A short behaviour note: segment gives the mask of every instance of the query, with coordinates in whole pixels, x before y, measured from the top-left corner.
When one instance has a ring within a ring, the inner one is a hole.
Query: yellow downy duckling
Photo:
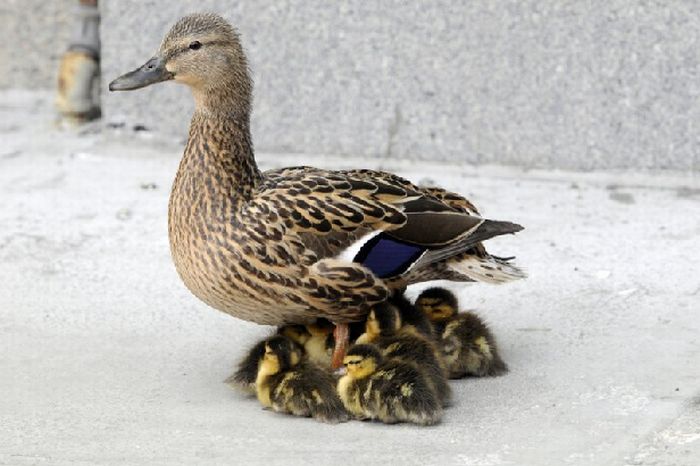
[[[348,352],[343,362],[347,372],[338,382],[338,393],[347,410],[358,419],[376,419],[386,423],[409,422],[422,425],[432,425],[440,421],[442,414],[442,408],[436,393],[426,379],[425,375],[412,364],[395,359],[384,359],[379,349],[372,345],[354,345]]]
[[[501,358],[497,348],[495,338],[484,322],[475,314],[471,312],[465,312],[459,313],[457,300],[453,293],[443,288],[430,288],[421,293],[416,302],[416,307],[425,313],[439,332],[438,336],[443,356],[448,368],[449,377],[453,379],[468,376],[495,376],[505,374],[508,370],[507,365]]]
[[[310,337],[304,345],[305,350],[310,361],[314,362],[325,368],[331,368],[332,356],[335,344],[335,340],[333,335],[334,325],[328,321],[319,321],[315,324],[307,325],[305,329],[309,332]]]
[[[333,324],[327,321],[321,321],[306,326],[298,325],[293,325],[285,326],[280,328],[280,333],[293,340],[304,348],[306,357],[312,362],[324,368],[330,368],[334,346],[333,328]]]
[[[250,395],[256,394],[256,387],[255,383],[259,365],[265,354],[265,339],[257,343],[251,348],[247,354],[239,363],[236,371],[223,382],[226,383]]]
[[[302,325],[288,325],[279,327],[277,334],[287,337],[299,345],[303,348],[311,336],[306,327]]]
[[[410,325],[417,331],[424,336],[432,340],[435,339],[435,332],[432,324],[425,314],[418,309],[405,297],[404,293],[395,293],[389,301],[392,304],[396,306],[400,314],[403,327]]]
[[[255,383],[258,371],[259,364],[265,353],[265,348],[266,338],[261,340],[252,347],[244,358],[239,363],[235,372],[223,382],[237,389],[241,390],[245,393],[252,395],[256,394],[256,387]],[[308,333],[304,327],[300,325],[281,326],[277,330],[277,334],[286,336],[291,339],[300,346],[299,350],[303,353],[302,349]]]
[[[431,322],[436,333],[436,338],[440,339],[447,323],[457,313],[459,308],[458,301],[455,295],[447,289],[438,287],[434,287],[425,290],[419,295],[415,302],[415,307],[426,316]]]
[[[323,422],[334,423],[348,421],[348,415],[335,389],[335,380],[331,374],[302,358],[302,352],[298,345],[285,336],[275,336],[265,341],[265,353],[259,365],[256,381],[257,398],[264,407],[279,412],[316,419]]]
[[[428,381],[433,387],[443,406],[449,405],[452,393],[447,380],[447,371],[439,350],[435,343],[417,331],[414,326],[403,326],[398,308],[390,303],[385,303],[374,307],[367,317],[365,333],[358,338],[357,343],[372,343],[380,348],[384,357],[389,358],[396,358],[406,362],[415,364],[426,376]]]

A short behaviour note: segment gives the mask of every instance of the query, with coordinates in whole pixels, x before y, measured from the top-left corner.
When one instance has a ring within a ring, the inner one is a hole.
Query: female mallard
[[[438,188],[420,188],[406,180],[388,173],[368,170],[330,171],[305,166],[260,172],[254,158],[249,126],[252,86],[247,61],[235,29],[216,14],[193,14],[180,19],[167,34],[156,54],[141,67],[114,80],[109,86],[110,90],[133,90],[170,79],[190,86],[195,102],[187,144],[173,185],[169,206],[169,238],[175,266],[186,286],[202,301],[231,315],[262,324],[309,324],[322,317],[336,324],[335,368],[340,365],[347,345],[347,323],[363,319],[373,305],[386,301],[393,291],[412,283],[435,279],[500,282],[523,277],[522,272],[505,260],[490,256],[479,243],[489,238],[523,229],[517,224],[483,219],[465,198]]]

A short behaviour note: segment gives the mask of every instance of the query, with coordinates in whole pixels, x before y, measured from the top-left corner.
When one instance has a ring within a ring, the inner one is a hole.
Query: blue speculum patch
[[[374,274],[380,278],[386,278],[400,275],[406,271],[422,254],[426,249],[423,247],[401,241],[382,233],[365,243],[353,260],[370,269]]]

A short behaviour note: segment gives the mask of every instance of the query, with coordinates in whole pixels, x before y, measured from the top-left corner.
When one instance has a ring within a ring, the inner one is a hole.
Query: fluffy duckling
[[[430,319],[407,299],[404,293],[400,292],[401,293],[395,293],[389,301],[398,308],[403,326],[409,325],[415,328],[418,332],[431,340],[435,338],[435,332]]]
[[[451,398],[451,390],[447,381],[447,371],[439,350],[435,343],[420,333],[412,325],[402,325],[401,315],[397,307],[390,303],[384,303],[373,308],[368,315],[366,323],[366,331],[356,342],[361,343],[372,343],[380,348],[384,357],[389,358],[396,358],[406,362],[415,364],[426,376],[428,381],[433,387],[443,406],[447,406]]]
[[[224,381],[226,383],[250,395],[254,395],[256,391],[255,383],[259,365],[265,354],[265,339],[257,343],[251,348],[247,354],[239,363],[236,371]]]
[[[340,398],[348,411],[359,419],[377,419],[385,423],[409,422],[424,425],[431,425],[439,422],[442,415],[442,409],[437,395],[423,373],[412,364],[395,359],[385,359],[378,348],[372,345],[354,345],[347,353],[343,362],[347,372],[339,379],[337,387]]]
[[[436,337],[440,339],[447,323],[458,311],[459,307],[457,298],[453,293],[446,289],[438,287],[434,287],[425,290],[419,295],[415,302],[415,308],[426,316],[431,322],[436,333]]]
[[[319,320],[316,324],[307,325],[306,330],[311,335],[304,345],[309,360],[325,368],[331,368],[332,356],[335,345],[335,340],[333,334],[334,326],[331,322],[324,320]]]
[[[258,367],[265,353],[265,345],[267,337],[254,345],[243,359],[239,363],[235,372],[223,382],[250,395],[254,395],[256,391],[255,383],[258,371]],[[303,325],[289,325],[277,328],[277,334],[286,336],[299,345],[299,350],[303,352],[304,343],[307,339],[308,333]]]
[[[444,288],[431,288],[423,292],[416,300],[416,307],[425,313],[439,332],[438,336],[440,345],[448,370],[450,379],[461,378],[467,376],[495,376],[505,374],[508,370],[507,366],[500,356],[494,336],[483,321],[475,314],[471,312],[458,313],[458,303],[454,294]]]
[[[277,334],[282,335],[290,339],[296,343],[303,348],[311,336],[306,327],[302,325],[286,325],[278,328]]]
[[[302,358],[303,352],[297,344],[285,336],[279,335],[264,341],[265,352],[259,365],[255,384],[257,397],[262,405],[275,411],[300,416],[311,417],[323,422],[334,423],[347,421],[349,417],[335,389],[335,380],[331,374]]]
[[[329,321],[319,320],[317,323],[305,326],[297,325],[292,325],[281,327],[279,333],[288,337],[300,345],[304,348],[306,357],[312,362],[324,368],[330,368],[334,346],[333,325]]]

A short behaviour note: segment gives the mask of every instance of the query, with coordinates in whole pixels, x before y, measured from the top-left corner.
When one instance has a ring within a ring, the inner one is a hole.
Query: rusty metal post
[[[56,106],[63,120],[73,123],[80,123],[95,119],[100,117],[99,92],[100,70],[99,62],[100,54],[99,27],[100,17],[97,5],[97,0],[80,0],[76,10],[76,30],[67,51],[63,56],[59,67],[58,82],[58,92],[56,100]]]

